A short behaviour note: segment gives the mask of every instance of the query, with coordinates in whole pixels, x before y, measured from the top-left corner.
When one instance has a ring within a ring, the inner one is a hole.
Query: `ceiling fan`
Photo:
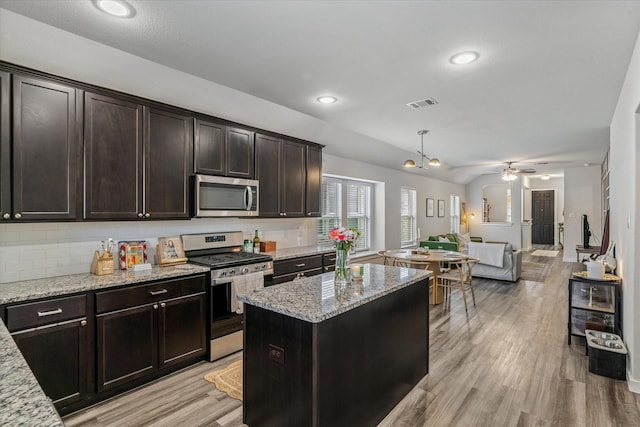
[[[529,174],[536,173],[536,170],[531,168],[523,169],[516,169],[512,167],[513,162],[507,162],[507,166],[502,172],[502,179],[506,181],[512,181],[517,179],[517,174]]]

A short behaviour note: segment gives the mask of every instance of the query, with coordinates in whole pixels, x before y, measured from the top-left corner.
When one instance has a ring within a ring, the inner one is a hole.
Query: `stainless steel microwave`
[[[259,182],[254,180],[203,175],[196,175],[194,181],[195,185],[194,192],[194,212],[196,217],[237,217],[258,216],[259,212],[258,208]]]

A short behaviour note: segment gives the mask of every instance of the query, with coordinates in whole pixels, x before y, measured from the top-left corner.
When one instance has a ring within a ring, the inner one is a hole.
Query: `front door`
[[[532,244],[554,244],[554,190],[546,190],[542,191],[532,191]]]

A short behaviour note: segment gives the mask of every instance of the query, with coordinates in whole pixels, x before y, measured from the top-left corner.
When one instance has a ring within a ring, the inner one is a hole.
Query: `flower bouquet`
[[[355,246],[355,243],[361,232],[352,228],[338,227],[332,229],[329,235],[330,239],[334,241],[336,246],[335,277],[334,282],[338,284],[343,284],[348,283],[349,279],[348,260],[348,253],[351,248]]]

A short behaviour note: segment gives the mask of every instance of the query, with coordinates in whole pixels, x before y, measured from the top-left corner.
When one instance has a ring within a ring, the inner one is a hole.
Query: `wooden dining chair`
[[[444,297],[443,306],[443,313],[447,304],[450,304],[451,289],[460,289],[462,293],[465,309],[465,311],[468,311],[466,296],[466,291],[470,289],[474,306],[476,305],[474,289],[472,279],[472,269],[480,260],[473,258],[469,258],[450,262],[450,270],[438,276],[438,281],[437,286],[442,288]]]
[[[393,263],[393,258],[390,257],[385,254],[386,252],[386,250],[380,250],[376,253],[383,258],[383,265],[392,265]]]

